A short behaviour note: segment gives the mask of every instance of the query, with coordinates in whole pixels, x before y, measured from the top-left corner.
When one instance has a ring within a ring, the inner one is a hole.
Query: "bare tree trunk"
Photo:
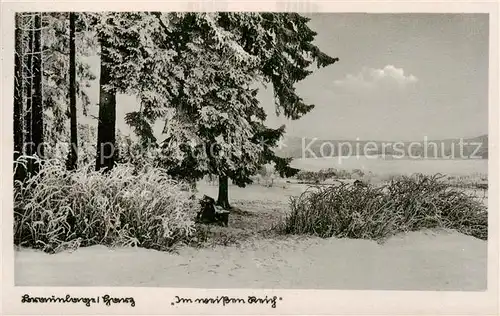
[[[101,60],[100,64],[101,68],[100,75],[100,87],[99,110],[97,145],[96,170],[103,168],[107,171],[111,170],[114,165],[116,153],[115,149],[116,145],[116,133],[115,129],[116,123],[116,90],[105,89],[105,86],[111,84],[111,71],[108,65],[112,62],[107,49],[105,40],[101,40]]]
[[[70,102],[69,106],[70,114],[70,119],[71,147],[67,163],[68,170],[73,170],[77,168],[78,154],[78,146],[77,123],[76,93],[76,59],[75,36],[75,27],[76,13],[72,12],[69,15],[69,46],[70,50],[69,61],[69,79],[70,87],[69,94]]]
[[[228,195],[228,177],[226,176],[219,176],[219,187],[217,203],[216,204],[227,210],[231,209],[230,208],[230,205]]]
[[[41,13],[37,13],[34,18],[33,55],[32,65],[33,73],[32,120],[32,139],[34,146],[35,153],[41,158],[44,158],[44,131],[43,108],[42,85],[42,63],[41,26]],[[34,165],[33,168],[34,173],[38,171],[38,165]]]
[[[29,24],[24,23],[23,27],[27,28],[27,48],[24,52],[26,59],[23,70],[25,82],[24,87],[24,92],[26,96],[26,104],[24,114],[24,132],[23,155],[32,156],[35,151],[32,136],[33,93],[33,65],[34,31],[34,26],[31,20]],[[26,169],[27,175],[32,174],[33,162],[30,158],[27,162]]]
[[[14,98],[14,110],[13,108],[14,116],[13,126],[14,146],[14,161],[16,161],[23,152],[24,135],[23,130],[23,85],[24,81],[23,70],[23,34],[21,29],[22,23],[22,17],[20,13],[16,13],[15,20],[15,75]],[[25,175],[22,167],[18,165],[14,176],[14,180],[22,181]]]

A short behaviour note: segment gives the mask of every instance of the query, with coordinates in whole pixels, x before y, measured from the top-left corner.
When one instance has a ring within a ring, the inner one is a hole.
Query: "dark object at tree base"
[[[200,200],[201,209],[198,213],[196,219],[197,222],[209,224],[215,223],[227,227],[228,223],[229,211],[225,210],[221,207],[217,206],[214,199],[206,195]]]
[[[354,186],[359,187],[366,187],[367,185],[361,181],[360,180],[356,180],[355,182],[354,180]]]

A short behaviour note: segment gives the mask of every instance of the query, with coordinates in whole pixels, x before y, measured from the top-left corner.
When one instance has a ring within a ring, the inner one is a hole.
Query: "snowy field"
[[[109,249],[102,246],[96,246],[79,249],[73,253],[45,254],[32,250],[16,251],[15,281],[17,286],[137,286],[231,288],[290,288],[380,290],[484,290],[486,286],[487,245],[484,241],[452,232],[414,232],[391,238],[386,244],[380,245],[372,241],[312,238],[277,240],[260,240],[247,243],[239,247],[217,247],[213,249],[184,248],[178,254],[174,254],[142,249]]]
[[[310,171],[318,171],[321,169],[332,168],[349,170],[358,169],[377,174],[389,175],[394,174],[408,174],[415,173],[432,174],[439,173],[453,175],[488,174],[488,159],[482,159],[455,160],[433,159],[424,160],[408,159],[388,159],[361,157],[335,157],[333,158],[302,158],[296,159],[292,162],[292,166],[299,169]]]

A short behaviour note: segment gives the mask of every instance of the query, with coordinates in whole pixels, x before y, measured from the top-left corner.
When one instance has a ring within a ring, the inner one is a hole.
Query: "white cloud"
[[[403,88],[418,81],[418,78],[413,75],[406,75],[402,68],[397,68],[392,65],[388,65],[381,69],[363,68],[357,75],[348,74],[343,80],[334,80],[334,85],[338,87],[350,89],[370,89],[384,87],[393,89],[396,88]]]

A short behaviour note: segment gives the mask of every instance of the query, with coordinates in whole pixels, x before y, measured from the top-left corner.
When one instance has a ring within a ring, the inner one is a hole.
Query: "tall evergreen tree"
[[[257,15],[222,13],[220,23],[225,29],[240,32],[240,43],[246,51],[260,57],[260,68],[264,82],[271,83],[273,87],[277,114],[282,114],[286,117],[295,120],[313,109],[314,105],[304,103],[303,99],[297,94],[294,85],[312,73],[310,67],[314,61],[319,68],[334,64],[339,59],[328,56],[312,43],[316,35],[306,24],[311,20],[297,13],[264,13]],[[270,129],[261,124],[257,124],[254,129],[254,135],[253,140],[262,143],[263,147],[259,161],[259,164],[274,163],[278,172],[283,176],[290,175],[297,171],[289,167],[291,160],[276,156],[272,150],[285,131],[284,126],[277,129]],[[218,203],[228,209],[227,177],[220,178]],[[241,173],[244,168],[235,172],[232,179],[237,179],[236,183],[241,186],[250,181],[246,175]],[[262,121],[265,120],[265,115],[260,112]],[[249,18],[257,23],[247,23]]]
[[[275,94],[276,112],[290,119],[297,119],[314,108],[314,105],[304,103],[303,99],[297,95],[294,85],[312,73],[310,67],[314,61],[318,67],[324,67],[334,63],[339,60],[322,53],[319,48],[312,44],[316,33],[307,26],[309,19],[295,13],[264,13],[260,14],[250,13],[221,13],[218,20],[220,26],[236,35],[238,42],[248,54],[258,57],[260,62],[258,66],[260,83],[271,83]],[[270,162],[274,163],[278,172],[283,176],[288,176],[297,171],[288,166],[291,160],[277,157],[272,150],[284,133],[284,126],[277,129],[267,128],[264,123],[266,116],[262,108],[256,106],[252,113],[242,113],[251,124],[252,142],[260,145],[259,158],[255,160],[250,169],[248,162],[237,156],[232,156],[230,165],[235,166],[220,175],[219,184],[218,204],[229,209],[228,188],[228,178],[241,187],[251,182],[249,177],[259,166]],[[226,129],[223,133],[232,133]],[[257,119],[252,121],[251,116]]]
[[[77,95],[76,86],[76,62],[75,31],[76,13],[72,12],[69,15],[69,93],[70,131],[71,145],[67,165],[68,165],[68,169],[73,170],[77,167],[78,155],[78,146],[77,123],[76,93]]]
[[[99,170],[104,167],[109,170],[113,169],[114,164],[116,141],[116,89],[110,86],[112,73],[109,66],[112,61],[105,38],[100,38],[101,47],[100,78],[99,83],[100,87],[99,92],[99,114],[98,125],[97,146],[96,169]]]
[[[237,41],[234,33],[225,30],[217,24],[218,14],[202,14],[190,13],[181,30],[189,30],[191,41],[183,53],[182,58],[188,66],[184,68],[184,72],[180,80],[179,89],[183,98],[178,99],[175,113],[167,122],[165,130],[166,138],[162,145],[164,165],[173,175],[194,181],[206,174],[227,175],[232,167],[231,157],[234,152],[241,151],[240,144],[247,150],[243,159],[248,163],[249,168],[252,168],[251,161],[257,159],[258,145],[250,142],[248,131],[250,127],[248,117],[242,116],[242,112],[254,113],[254,111],[256,90],[249,87],[258,80],[257,58],[244,51]],[[231,133],[223,133],[227,128]]]

